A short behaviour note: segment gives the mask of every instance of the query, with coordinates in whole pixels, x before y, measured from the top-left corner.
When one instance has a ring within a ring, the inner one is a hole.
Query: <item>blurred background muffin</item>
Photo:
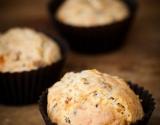
[[[16,27],[18,28],[12,28],[5,32],[0,34],[0,84],[1,82],[0,91],[0,102],[6,104],[16,104],[14,105],[22,104],[26,104],[36,102],[40,94],[45,88],[49,87],[52,80],[57,81],[61,73],[64,64],[65,56],[65,46],[60,43],[58,39],[50,37],[41,32],[39,32],[29,28],[22,28]]]
[[[137,6],[137,1],[135,0],[132,1],[128,0],[61,0],[57,1],[55,0],[51,0],[49,4],[49,9],[53,22],[54,25],[62,36],[67,40],[73,50],[75,50],[79,52],[88,53],[98,53],[110,51],[119,48],[123,45],[126,35],[132,23],[133,19],[134,18]]]

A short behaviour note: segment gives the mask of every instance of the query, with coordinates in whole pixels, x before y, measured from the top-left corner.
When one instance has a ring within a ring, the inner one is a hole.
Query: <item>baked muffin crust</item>
[[[60,49],[57,44],[53,40],[42,33],[38,32],[28,28],[13,28],[4,33],[0,35],[0,72],[15,72],[28,71],[49,65],[56,62],[61,59],[61,56]]]
[[[127,5],[121,0],[66,0],[60,7],[57,12],[57,14],[56,16],[58,20],[66,24],[72,25],[75,26],[82,26],[86,27],[95,26],[107,25],[112,24],[112,23],[121,21],[128,17],[129,13],[129,11]]]
[[[58,82],[53,85],[48,91],[48,104],[47,109],[48,115],[52,122],[56,123],[59,125],[128,125],[135,122],[143,117],[143,110],[138,96],[132,91],[124,80],[115,76],[107,75],[109,74],[101,73],[96,70],[85,70],[79,73],[69,72],[71,73],[66,73],[64,77]]]

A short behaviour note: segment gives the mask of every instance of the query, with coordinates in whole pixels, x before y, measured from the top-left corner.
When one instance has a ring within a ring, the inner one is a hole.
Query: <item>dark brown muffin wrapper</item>
[[[139,97],[142,101],[141,102],[143,109],[144,113],[145,113],[143,118],[135,123],[133,124],[130,125],[147,125],[152,114],[155,108],[155,101],[151,94],[150,95],[149,91],[145,90],[144,88],[137,85],[138,84],[133,84],[132,82],[128,82],[128,83],[130,87]]]
[[[151,116],[153,111],[155,108],[155,103],[154,99],[150,93],[146,90],[144,90],[144,88],[130,82],[128,82],[128,83],[130,87],[139,97],[142,101],[141,103],[145,114],[144,114],[143,118],[135,123],[131,124],[132,125],[147,125],[148,122]],[[56,123],[52,123],[52,122],[48,116],[47,111],[47,100],[48,90],[47,90],[45,91],[44,91],[40,97],[39,102],[39,109],[46,124],[47,125],[57,125]]]
[[[0,102],[1,104],[14,105],[19,105],[30,104],[38,101],[38,99],[42,92],[43,91],[47,88],[49,87],[60,78],[61,72],[65,63],[66,58],[67,46],[60,38],[54,37],[55,42],[57,42],[61,50],[61,60],[48,66],[40,68],[35,70],[27,71],[12,73],[0,73]],[[53,37],[52,35],[51,39]]]
[[[54,27],[56,27],[60,34],[61,35],[65,38],[70,45],[73,50],[84,53],[97,53],[111,51],[116,49],[122,46],[124,42],[126,34],[128,33],[128,29],[129,30],[135,16],[135,13],[137,9],[137,0],[123,0],[127,5],[130,13],[128,17],[128,18],[125,19],[121,21],[113,23],[113,24],[101,26],[87,27],[73,26],[63,23],[56,18],[56,13],[59,7],[65,0],[50,0],[49,6],[48,6],[51,17],[54,25]]]

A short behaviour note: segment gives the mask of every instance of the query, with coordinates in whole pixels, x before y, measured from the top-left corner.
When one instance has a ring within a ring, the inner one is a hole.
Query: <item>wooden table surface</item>
[[[74,52],[70,52],[68,58],[67,63],[64,69],[64,72],[69,71],[78,71],[84,69],[88,69],[95,68],[101,71],[120,76],[128,80],[131,80],[146,88],[152,93],[156,100],[157,105],[155,110],[150,121],[149,125],[158,125],[160,122],[160,6],[159,8],[160,2],[159,0],[140,0],[139,10],[138,10],[136,19],[129,34],[127,38],[126,43],[123,47],[115,52],[95,55],[89,55],[79,54]],[[29,26],[37,28],[42,28],[47,30],[52,31],[52,25],[48,16],[46,8],[45,8],[47,0],[30,0],[26,1],[18,0],[2,0],[0,3],[0,30],[2,30],[12,26]],[[32,105],[19,107],[17,107],[0,105],[0,125],[44,125],[43,120],[39,112],[37,103]]]

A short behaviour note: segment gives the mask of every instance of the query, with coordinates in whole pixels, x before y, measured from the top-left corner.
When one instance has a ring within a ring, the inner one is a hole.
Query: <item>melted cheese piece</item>
[[[82,26],[86,27],[95,26],[108,25],[117,22],[121,21],[127,18],[129,14],[129,11],[127,6],[123,1],[119,0],[66,0],[60,7],[58,10],[57,15],[56,15],[58,19],[59,20],[64,23],[75,26]]]
[[[66,74],[60,81],[56,83],[49,89],[48,96],[48,104],[47,109],[49,117],[51,120],[59,125],[67,125],[71,124],[72,125],[128,125],[135,122],[143,117],[143,110],[140,101],[138,97],[129,87],[124,80],[114,76],[111,76],[107,74],[101,73],[96,70],[85,70],[79,73],[75,73],[71,72]]]
[[[50,38],[43,34],[39,32],[37,32],[31,29],[25,28],[14,28],[12,29],[11,29],[5,33],[0,35],[0,72],[15,72],[28,71],[42,67],[49,65],[58,61],[61,57],[60,50],[57,44]]]

